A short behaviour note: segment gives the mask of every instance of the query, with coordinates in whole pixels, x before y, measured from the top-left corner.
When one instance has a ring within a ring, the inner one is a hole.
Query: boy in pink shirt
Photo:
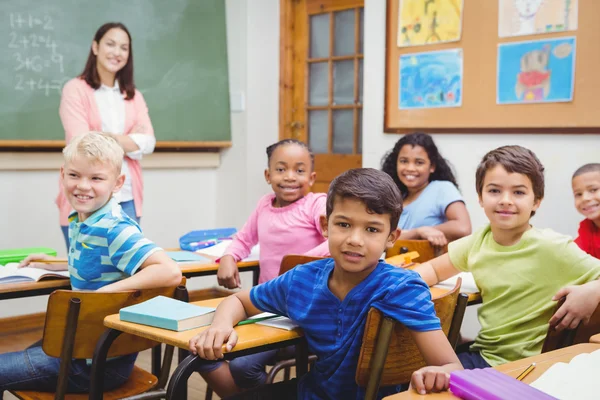
[[[329,251],[327,242],[323,235],[320,220],[326,213],[326,193],[309,193],[310,188],[314,183],[316,175],[313,169],[314,157],[306,144],[296,140],[286,139],[267,147],[268,167],[265,171],[265,179],[272,187],[273,193],[263,196],[243,228],[239,231],[221,259],[217,275],[219,284],[230,289],[241,287],[239,273],[236,263],[249,255],[253,246],[260,243],[260,283],[266,282],[278,276],[281,260],[286,254],[306,254],[316,256],[329,256]],[[204,367],[200,372],[211,388],[222,398],[263,384],[266,378],[265,365],[276,356],[276,350],[235,358],[230,362],[217,361],[213,364]]]

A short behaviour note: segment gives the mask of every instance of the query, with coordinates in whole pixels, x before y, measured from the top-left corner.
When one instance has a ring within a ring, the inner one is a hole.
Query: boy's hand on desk
[[[439,230],[432,227],[421,227],[416,229],[419,236],[423,239],[428,240],[433,246],[442,247],[448,244],[447,238],[444,233]]]
[[[410,386],[420,394],[443,391],[448,389],[450,375],[442,366],[426,366],[416,371],[412,374]]]
[[[580,322],[587,324],[591,316],[597,307],[600,301],[600,282],[596,280],[579,286],[568,286],[561,289],[555,294],[552,300],[557,301],[566,296],[566,298],[563,304],[552,317],[549,322],[550,327],[554,327],[558,331],[565,329],[574,329],[578,326]]]
[[[237,344],[238,338],[237,334],[232,326],[217,325],[213,324],[207,329],[190,339],[189,348],[192,353],[208,360],[217,360],[223,358],[222,346],[226,342],[226,349],[228,352]]]
[[[241,283],[238,269],[237,264],[234,259],[231,255],[226,255],[221,258],[218,269],[217,274],[218,284],[227,288],[232,289],[241,288]]]

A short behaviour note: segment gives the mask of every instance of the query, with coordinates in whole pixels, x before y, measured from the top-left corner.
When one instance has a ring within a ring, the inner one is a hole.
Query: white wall
[[[144,171],[145,189],[144,213],[142,227],[147,236],[163,247],[178,247],[178,237],[191,230],[230,226],[241,227],[261,195],[270,190],[263,177],[266,160],[265,147],[278,139],[279,9],[278,0],[252,0],[249,8],[250,0],[226,0],[230,91],[244,94],[246,107],[244,111],[231,113],[233,147],[222,152],[221,165],[216,169],[150,169]],[[0,171],[0,248],[43,246],[55,248],[64,256],[66,251],[63,237],[58,225],[58,214],[54,201],[57,191],[57,171]],[[0,301],[0,318],[16,315],[44,311],[47,296],[32,298]],[[191,288],[216,285],[214,277],[191,279]],[[242,274],[243,283],[250,282],[249,274]]]
[[[487,221],[478,203],[475,188],[475,170],[481,158],[486,152],[502,145],[517,144],[527,147],[534,151],[545,167],[546,186],[545,191],[545,200],[531,223],[536,226],[554,229],[559,232],[571,235],[576,234],[580,217],[574,208],[570,185],[572,172],[585,163],[599,161],[598,152],[599,139],[597,135],[551,135],[545,134],[531,135],[469,134],[436,134],[434,139],[443,156],[453,164],[461,190],[470,213],[474,229],[480,227]],[[382,0],[367,0],[365,7],[365,54],[364,69],[365,83],[364,87],[363,142],[363,166],[380,168],[380,161],[385,152],[391,149],[400,136],[383,133],[385,60],[385,20],[386,2]]]

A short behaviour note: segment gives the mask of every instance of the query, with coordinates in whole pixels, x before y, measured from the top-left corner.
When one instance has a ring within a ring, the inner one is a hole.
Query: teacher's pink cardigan
[[[95,90],[91,87],[81,78],[75,78],[66,83],[63,89],[59,110],[61,121],[65,131],[65,138],[67,145],[74,136],[90,131],[102,131],[101,119],[94,95]],[[145,134],[154,135],[146,103],[141,93],[136,88],[133,100],[125,100],[125,115],[124,134],[137,133],[131,131],[136,125],[144,125]],[[127,158],[132,184],[132,188],[137,217],[141,217],[142,213],[143,189],[143,180],[139,161]],[[59,206],[60,225],[68,226],[68,217],[71,207],[64,194],[62,184],[60,184],[59,193],[55,203]]]

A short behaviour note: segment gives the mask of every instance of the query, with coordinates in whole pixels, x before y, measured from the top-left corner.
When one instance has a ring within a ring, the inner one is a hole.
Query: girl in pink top
[[[236,288],[241,286],[236,262],[248,256],[253,246],[260,242],[260,284],[277,277],[283,256],[289,254],[307,254],[317,256],[329,256],[328,244],[321,231],[320,218],[326,214],[326,193],[309,193],[310,188],[314,183],[316,174],[313,170],[314,157],[306,144],[296,140],[286,139],[267,147],[268,167],[265,171],[266,182],[272,186],[273,193],[263,196],[243,228],[239,231],[221,259],[217,275],[219,284],[228,288]],[[272,350],[233,359],[229,362],[217,361],[202,365],[198,370],[211,388],[222,398],[228,397],[245,389],[249,389],[265,383],[266,378],[265,365],[275,359],[277,350]]]
[[[74,136],[91,131],[98,131],[114,138],[126,152],[122,172],[127,177],[118,199],[125,212],[138,223],[142,213],[142,201],[143,185],[141,169],[139,162],[143,155],[152,153],[156,142],[147,107],[142,95],[135,87],[133,77],[133,59],[131,37],[126,27],[120,23],[107,23],[100,27],[94,37],[85,68],[80,76],[69,81],[63,89],[59,112],[65,132],[67,145]],[[68,246],[67,225],[71,208],[60,187],[56,202],[59,208],[60,222]]]
[[[286,139],[267,147],[268,167],[265,171],[265,179],[272,187],[273,193],[263,196],[243,228],[239,231],[221,259],[217,276],[219,284],[228,288],[241,287],[238,269],[236,263],[249,255],[253,245],[260,244],[260,273],[259,284],[277,277],[283,256],[289,254],[305,254],[317,256],[325,256],[329,255],[326,239],[322,235],[319,219],[325,213],[326,193],[309,193],[310,188],[314,183],[316,174],[313,170],[313,156],[306,144],[292,139]]]

